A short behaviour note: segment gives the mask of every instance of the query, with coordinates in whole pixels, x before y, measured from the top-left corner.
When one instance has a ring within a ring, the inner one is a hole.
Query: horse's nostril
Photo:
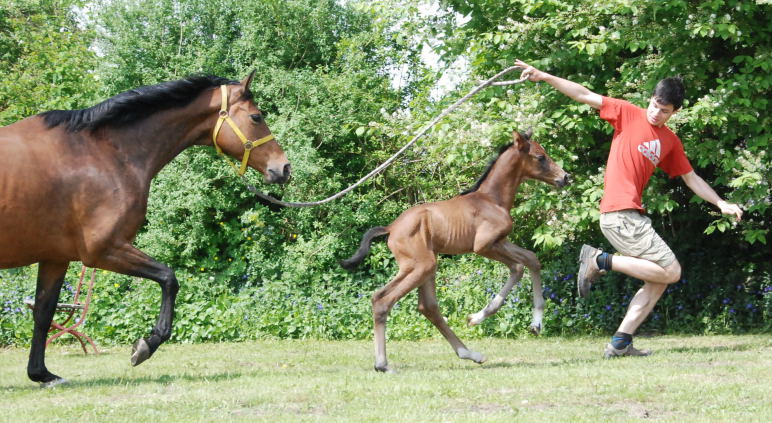
[[[289,163],[285,165],[283,171],[283,176],[285,177],[289,177],[291,173],[291,166]]]

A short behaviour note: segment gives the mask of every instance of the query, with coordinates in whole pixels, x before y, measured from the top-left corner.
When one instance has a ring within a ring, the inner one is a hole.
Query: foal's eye
[[[262,115],[258,114],[252,114],[251,113],[250,118],[254,123],[259,124],[264,122],[264,118]]]
[[[538,159],[540,163],[544,163],[546,160],[546,156],[542,155],[538,155],[540,156],[537,156],[537,160]]]

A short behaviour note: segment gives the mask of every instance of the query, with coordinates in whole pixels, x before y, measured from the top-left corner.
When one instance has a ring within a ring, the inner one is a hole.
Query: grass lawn
[[[367,341],[272,341],[187,345],[164,345],[150,360],[133,369],[129,363],[130,346],[105,348],[101,354],[85,356],[75,345],[51,346],[47,356],[48,369],[70,380],[70,384],[43,390],[26,378],[27,349],[0,349],[0,421],[5,422],[251,422],[255,421],[392,422],[483,422],[627,421],[639,419],[685,422],[772,422],[772,335],[745,335],[741,336],[666,336],[636,339],[637,347],[656,349],[652,357],[603,360],[600,355],[607,338],[529,338],[514,340],[492,339],[470,340],[467,345],[489,357],[483,366],[457,359],[443,339],[387,343],[390,361],[399,373],[382,375],[372,370],[372,343]]]

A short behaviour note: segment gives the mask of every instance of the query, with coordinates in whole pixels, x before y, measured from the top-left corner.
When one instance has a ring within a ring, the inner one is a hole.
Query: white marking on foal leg
[[[467,317],[467,322],[469,326],[473,326],[479,324],[484,320],[497,312],[503,305],[508,295],[517,282],[518,286],[523,273],[523,268],[520,264],[511,269],[510,275],[506,283],[502,287],[499,293],[491,300],[489,304],[477,313],[471,314]]]
[[[466,359],[474,361],[476,363],[481,364],[486,361],[486,357],[482,354],[468,349],[464,347],[462,347],[456,350],[457,356],[462,359]]]
[[[497,312],[501,307],[505,301],[505,297],[503,297],[498,293],[491,301],[488,305],[478,312],[473,314],[470,314],[467,318],[467,322],[469,326],[473,326],[479,324],[484,320]]]
[[[539,271],[535,272],[531,272],[531,274],[533,285],[533,301],[534,305],[533,310],[533,318],[530,327],[531,334],[539,335],[542,329],[542,323],[544,311],[544,303],[545,303],[542,292],[542,286]]]

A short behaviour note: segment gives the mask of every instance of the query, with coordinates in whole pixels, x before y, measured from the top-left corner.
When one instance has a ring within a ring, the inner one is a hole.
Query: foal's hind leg
[[[530,331],[537,336],[541,332],[542,326],[544,303],[540,273],[541,267],[539,260],[533,252],[517,246],[506,240],[501,240],[479,254],[503,263],[509,267],[511,272],[510,277],[503,287],[500,293],[493,299],[489,305],[479,312],[469,316],[468,320],[470,324],[478,324],[491,315],[497,312],[503,304],[506,297],[514,285],[521,278],[523,271],[522,265],[528,267],[532,281],[533,309],[533,316]]]
[[[87,265],[124,274],[153,280],[160,285],[162,294],[160,310],[157,322],[148,337],[139,339],[133,344],[131,362],[134,367],[151,357],[161,344],[170,338],[171,334],[176,296],[179,286],[174,271],[165,265],[156,261],[130,244],[126,243],[114,248],[106,255]]]
[[[432,278],[419,287],[419,298],[418,309],[441,333],[450,344],[459,358],[471,360],[479,364],[483,363],[486,359],[483,355],[477,352],[469,350],[451,329],[439,311],[436,293],[436,288],[434,274]]]
[[[389,312],[396,302],[432,275],[436,269],[436,259],[432,257],[407,266],[400,262],[400,269],[397,276],[385,286],[376,292],[372,298],[372,307],[374,323],[375,365],[375,370],[383,372],[392,372],[388,365],[385,343],[386,323]]]
[[[61,288],[69,263],[65,262],[57,263],[41,262],[39,265],[34,307],[33,311],[34,327],[27,370],[28,376],[32,381],[39,382],[44,386],[52,386],[66,382],[64,379],[48,371],[45,365],[45,356],[46,340],[59,297]]]

